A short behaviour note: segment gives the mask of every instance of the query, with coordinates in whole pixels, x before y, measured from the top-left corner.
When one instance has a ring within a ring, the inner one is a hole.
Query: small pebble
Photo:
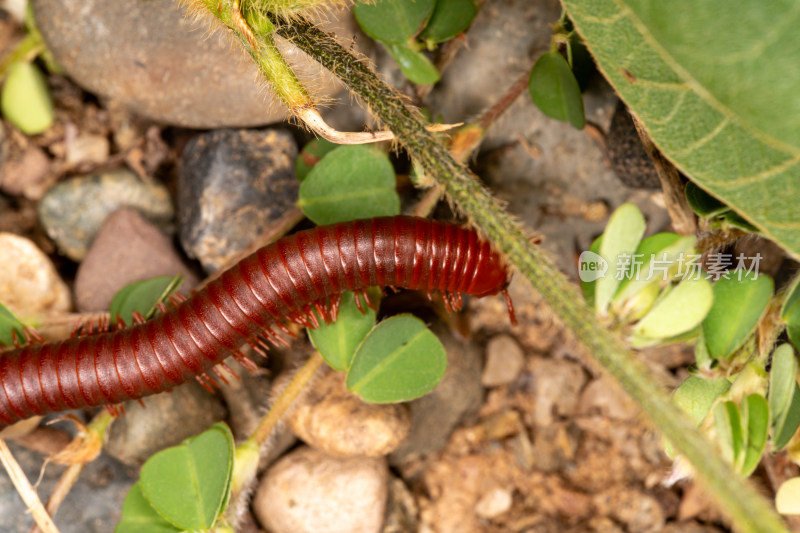
[[[0,190],[12,196],[21,196],[35,200],[41,198],[49,184],[48,176],[50,169],[50,160],[42,149],[34,145],[30,145],[20,154],[7,160],[0,169]]]
[[[475,506],[475,512],[479,517],[487,519],[492,519],[500,516],[510,510],[513,502],[511,493],[508,489],[496,488],[482,496]]]
[[[77,177],[61,183],[49,190],[42,199],[39,205],[40,219],[48,234],[56,242],[63,253],[75,261],[83,259],[92,241],[107,217],[122,207],[129,207],[135,209],[157,225],[163,226],[173,218],[173,209],[168,191],[164,186],[156,183],[145,183],[129,171],[123,169],[105,173]]]
[[[609,418],[617,420],[631,420],[638,416],[640,411],[635,402],[614,382],[608,377],[604,376],[591,382],[585,387],[580,396],[578,406],[578,413],[585,415],[600,413]]]
[[[296,405],[287,419],[287,423],[296,436],[315,448],[335,457],[381,457],[394,451],[409,434],[411,425],[410,417],[406,405],[392,404],[367,404],[348,391],[345,386],[343,372],[328,372],[324,377],[315,382],[314,386]]]
[[[524,366],[524,355],[519,345],[511,336],[502,334],[492,338],[487,345],[487,359],[480,382],[487,387],[493,387],[510,383],[516,380]]]
[[[385,458],[360,458],[336,459],[311,448],[303,447],[289,454],[274,464],[263,478],[253,500],[252,506],[257,517],[263,526],[273,533],[380,533],[386,509],[389,477]]]
[[[70,294],[68,288],[60,278],[49,258],[30,240],[10,233],[0,233],[0,301],[14,313],[21,317],[42,314],[68,311],[70,307]]]
[[[127,465],[139,466],[151,456],[161,450],[174,445],[209,428],[215,422],[225,418],[226,411],[217,395],[211,394],[196,382],[188,382],[171,390],[171,392],[153,395],[143,398],[144,408],[135,399],[124,404],[125,414],[116,420],[111,427],[105,449],[111,455]]]
[[[127,284],[158,276],[173,276],[180,274],[185,278],[180,290],[185,294],[198,283],[198,278],[183,262],[175,250],[171,241],[158,229],[133,209],[124,208],[115,212],[107,218],[78,269],[75,284],[76,305],[79,311],[100,311],[107,310],[114,295]]]
[[[194,138],[184,150],[178,188],[179,210],[178,214],[181,244],[190,256],[198,258],[207,271],[213,272],[219,269],[233,256],[246,247],[296,203],[299,184],[294,175],[294,163],[297,153],[295,142],[289,133],[283,130],[235,130],[223,129],[202,134]]]
[[[574,414],[577,408],[580,391],[587,379],[586,373],[580,365],[563,359],[558,360],[547,358],[537,358],[532,361],[531,372],[534,382],[533,387],[536,392],[536,401],[532,415],[534,424],[538,426],[544,426],[552,424],[557,416],[568,417]]]

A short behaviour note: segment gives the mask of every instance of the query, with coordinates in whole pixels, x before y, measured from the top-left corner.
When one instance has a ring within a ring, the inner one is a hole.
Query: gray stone
[[[300,448],[275,463],[261,482],[251,505],[260,523],[273,533],[341,533],[346,532],[377,533],[381,530],[387,498],[389,476],[385,458],[360,458],[338,459],[332,458],[312,448]]]
[[[606,145],[607,155],[613,169],[622,183],[631,188],[660,189],[661,183],[653,161],[645,151],[631,118],[624,103],[619,101],[615,109],[606,138]]]
[[[209,393],[201,386],[194,382],[188,382],[167,393],[163,393],[143,398],[144,407],[136,401],[130,401],[124,404],[125,414],[112,424],[105,449],[109,454],[128,465],[139,466],[147,459],[158,451],[177,444],[190,437],[198,434],[209,428],[215,422],[223,419],[226,412],[219,399]]]
[[[299,184],[294,175],[294,161],[297,154],[297,148],[291,136],[284,130],[236,130],[222,129],[199,135],[188,144],[182,156],[182,168],[179,181],[179,227],[181,243],[190,256],[198,258],[209,272],[217,271],[227,260],[247,246],[287,210],[295,206]]]
[[[64,254],[76,261],[83,259],[91,243],[107,217],[122,207],[129,207],[135,209],[157,225],[163,226],[173,218],[173,208],[167,189],[158,183],[146,183],[127,170],[122,169],[105,173],[77,177],[61,183],[49,190],[42,199],[39,205],[39,214],[42,225]]]
[[[83,0],[79,1],[35,0],[33,4],[37,25],[56,60],[77,83],[92,92],[118,100],[135,112],[157,121],[185,127],[206,128],[261,125],[282,120],[286,117],[286,110],[270,90],[265,90],[255,65],[239,44],[223,28],[210,34],[208,20],[187,19],[184,9],[172,0],[131,0],[127,1]],[[331,75],[292,46],[281,42],[280,46],[289,62],[297,65],[302,77],[314,81],[313,92],[323,98],[331,97],[339,90]],[[335,31],[345,39],[351,39],[356,31],[349,11],[339,11],[323,23],[324,31]]]
[[[185,278],[180,290],[185,295],[198,283],[197,277],[183,262],[176,252],[171,241],[157,228],[150,223],[135,210],[123,208],[108,217],[94,240],[92,245],[78,269],[75,282],[75,298],[78,311],[100,311],[107,310],[114,295],[127,284],[158,276],[173,276],[180,274]]]

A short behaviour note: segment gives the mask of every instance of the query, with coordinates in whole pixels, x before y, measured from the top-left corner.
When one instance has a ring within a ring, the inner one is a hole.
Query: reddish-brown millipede
[[[335,319],[338,298],[344,290],[359,291],[371,286],[396,287],[441,292],[448,307],[461,307],[461,292],[480,297],[503,292],[513,320],[513,309],[506,290],[510,276],[503,258],[471,229],[412,217],[398,216],[355,221],[302,231],[259,249],[186,300],[153,319],[117,331],[70,338],[64,341],[32,344],[0,354],[0,428],[30,416],[69,409],[112,404],[157,393],[195,377],[209,382],[207,371],[230,355],[238,356],[240,346],[261,336],[276,337],[272,327],[283,327],[288,320],[310,326],[316,319],[311,309],[317,309],[325,320]]]

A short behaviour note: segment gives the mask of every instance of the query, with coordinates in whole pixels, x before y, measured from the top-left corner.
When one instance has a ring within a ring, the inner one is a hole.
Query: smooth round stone
[[[33,0],[33,6],[37,25],[56,60],[77,83],[91,92],[117,100],[133,111],[156,121],[184,127],[197,128],[262,125],[283,120],[288,114],[271,90],[264,90],[264,83],[253,62],[225,28],[210,33],[209,20],[186,18],[184,9],[175,0],[83,0],[66,2],[62,0]],[[297,66],[301,78],[314,80],[313,92],[323,98],[330,97],[340,90],[330,74],[291,45],[279,43],[287,60]],[[350,39],[357,31],[348,11],[337,11],[341,17],[330,16],[331,22],[322,23],[323,31],[335,31],[344,39]]]
[[[295,142],[289,133],[283,130],[220,129],[199,135],[188,143],[182,155],[178,191],[178,215],[181,244],[190,256],[198,258],[209,273],[218,270],[296,204],[299,185],[294,172],[294,163],[297,153]]]
[[[300,448],[275,463],[263,479],[256,493],[252,506],[259,521],[272,533],[341,533],[345,532],[380,533],[387,502],[389,476],[385,458],[360,458],[336,459],[311,448]]]
[[[48,235],[55,241],[62,252],[75,261],[83,259],[91,243],[107,217],[112,213],[123,207],[129,207],[135,209],[156,225],[164,225],[172,219],[174,213],[168,190],[160,184],[144,182],[131,172],[126,170],[119,170],[110,172],[77,177],[61,183],[49,190],[42,199],[39,205],[39,213],[40,219]]]
[[[0,233],[0,301],[14,313],[22,317],[46,313],[67,311],[70,306],[70,296],[68,288],[60,278],[49,258],[30,240],[11,233]]]

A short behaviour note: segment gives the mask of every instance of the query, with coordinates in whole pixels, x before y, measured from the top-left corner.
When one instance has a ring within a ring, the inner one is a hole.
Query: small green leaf
[[[328,153],[340,146],[320,137],[311,141],[304,146],[297,158],[295,164],[295,171],[298,181],[304,181],[311,169]]]
[[[0,303],[0,344],[8,346],[14,346],[14,331],[16,334],[16,338],[18,342],[23,342],[25,338],[23,331],[24,331],[24,325],[7,307]]]
[[[800,277],[794,283],[785,299],[781,309],[781,317],[784,322],[789,325],[800,325]]]
[[[694,183],[690,181],[686,184],[685,191],[685,195],[689,205],[695,213],[702,217],[706,218],[719,215],[724,212],[729,210],[729,207],[706,192]]]
[[[387,44],[387,49],[400,67],[404,75],[412,82],[419,85],[431,85],[440,80],[440,74],[436,68],[425,55],[420,52],[413,49],[408,44]]]
[[[319,328],[308,329],[309,338],[325,360],[334,370],[343,371],[348,368],[356,350],[375,324],[376,311],[370,308],[366,303],[362,303],[363,313],[356,306],[354,292],[347,291],[342,294],[336,321],[329,324],[322,322]],[[374,288],[369,291],[370,301],[377,307],[380,297],[380,291]]]
[[[451,39],[468,28],[477,13],[477,9],[473,0],[437,0],[434,11],[419,38],[434,43],[440,43]]]
[[[400,213],[400,202],[396,190],[396,180],[394,170],[387,156],[376,149],[358,145],[339,146],[330,152],[313,168],[300,186],[298,203],[305,215],[317,224],[323,225],[363,218],[396,215]]]
[[[233,437],[225,424],[217,423],[204,433],[186,440],[180,445],[163,450],[150,458],[141,469],[141,490],[149,503],[165,519],[177,527],[189,530],[202,530],[211,528],[227,503],[232,472],[234,449]]]
[[[173,533],[182,531],[163,519],[153,508],[143,496],[139,482],[136,482],[130,489],[125,499],[122,510],[122,515],[120,521],[114,529],[114,533]]]
[[[125,324],[132,324],[133,320],[132,315],[134,311],[138,311],[144,318],[149,318],[154,315],[157,303],[163,303],[179,287],[183,280],[181,275],[175,276],[161,276],[128,284],[115,294],[110,305],[110,315],[115,322],[118,315]]]
[[[741,417],[739,409],[733,401],[727,401],[717,404],[714,410],[714,419],[719,441],[723,448],[723,454],[730,463],[738,466],[741,462],[745,444],[744,439],[744,435],[741,423]]]
[[[800,477],[795,477],[784,482],[779,488],[776,494],[775,503],[776,509],[780,514],[789,515],[795,515],[800,514]]]
[[[794,434],[800,422],[800,388],[797,383],[797,362],[794,351],[789,344],[782,344],[775,349],[772,356],[772,365],[770,370],[768,399],[770,408],[773,444],[778,451],[785,446]]]
[[[558,52],[552,51],[542,55],[535,64],[529,80],[529,89],[531,97],[538,108],[546,115],[555,119],[570,122],[575,128],[582,129],[585,124],[585,117],[582,97],[578,83],[566,60]]]
[[[745,273],[738,280],[740,271],[731,271],[728,278],[721,278],[713,286],[714,302],[703,323],[703,329],[709,353],[715,359],[726,358],[739,348],[754,329],[764,311],[773,291],[772,279],[764,275],[756,277],[749,273]]]
[[[365,33],[374,39],[387,43],[405,43],[419,32],[432,14],[436,0],[377,0],[369,3],[357,1],[354,7],[354,14],[357,21]]]
[[[584,297],[589,306],[594,307],[595,303],[596,278],[594,276],[586,277],[583,271],[584,267],[583,259],[579,265],[581,272],[580,278],[581,280],[581,289]],[[600,247],[602,242],[602,234],[593,241],[593,242],[588,251],[594,254],[599,254]],[[587,259],[591,259],[595,257],[587,254]],[[582,253],[581,255],[582,259],[584,256]]]
[[[595,290],[595,308],[599,315],[605,315],[609,305],[621,281],[628,270],[632,256],[639,244],[645,229],[645,220],[640,210],[634,204],[626,203],[617,208],[611,216],[603,236],[598,254],[608,262],[608,269],[603,276],[597,279]]]
[[[732,226],[751,233],[758,233],[760,230],[739,214],[732,210],[730,210],[720,215],[721,217],[728,226]]]
[[[800,350],[800,324],[792,324],[787,326],[787,335],[791,343],[796,349]]]
[[[696,376],[689,376],[676,390],[673,397],[676,405],[686,412],[696,425],[700,425],[707,418],[712,406],[718,397],[730,389],[731,384],[728,380],[723,378],[713,379],[708,379]]]
[[[448,358],[441,343],[422,321],[410,315],[398,315],[384,321],[373,329],[358,349],[349,369],[347,377],[347,388],[367,401],[374,403],[391,403],[411,400],[428,393],[437,385],[444,375]]]
[[[670,292],[663,299],[659,300],[643,319],[632,329],[635,336],[647,339],[664,339],[676,336],[692,329],[701,323],[711,308],[713,301],[713,290],[711,284],[703,278],[695,279],[688,278],[682,281]]]
[[[766,445],[769,426],[769,409],[767,401],[764,397],[759,394],[749,394],[746,399],[746,415],[743,409],[743,423],[746,419],[747,434],[746,439],[746,447],[742,465],[739,471],[743,476],[748,476],[753,472],[760,461]]]
[[[0,107],[5,118],[24,133],[28,135],[34,135],[46,131],[54,122],[53,105],[45,77],[34,64],[22,61],[14,64],[9,68],[0,96]]]

